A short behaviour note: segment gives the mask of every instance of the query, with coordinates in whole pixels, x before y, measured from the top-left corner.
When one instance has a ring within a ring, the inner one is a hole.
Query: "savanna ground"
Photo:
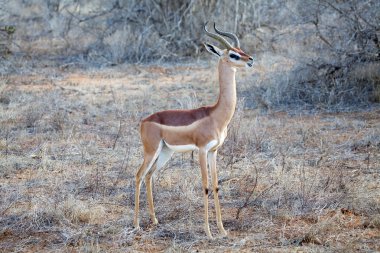
[[[228,138],[219,152],[218,165],[222,214],[225,227],[230,233],[226,238],[218,236],[211,193],[210,198],[211,229],[216,239],[208,240],[203,231],[203,206],[200,174],[195,154],[176,154],[166,167],[154,177],[154,195],[159,226],[151,225],[146,205],[145,188],[142,192],[141,230],[136,232],[132,227],[134,200],[134,176],[143,159],[138,130],[140,119],[155,111],[171,108],[191,108],[215,102],[218,89],[215,62],[200,62],[189,65],[121,65],[114,68],[77,70],[68,66],[54,68],[26,69],[15,74],[3,75],[0,85],[0,252],[158,252],[199,251],[234,252],[380,252],[380,110],[377,106],[356,112],[343,112],[337,113],[248,109],[241,98],[229,131]],[[257,66],[253,71],[242,70],[237,73],[238,93],[250,78],[275,69],[264,69]]]

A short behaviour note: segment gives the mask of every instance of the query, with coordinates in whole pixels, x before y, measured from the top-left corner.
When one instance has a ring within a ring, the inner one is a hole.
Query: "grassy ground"
[[[215,102],[218,87],[215,66],[203,63],[198,66],[145,66],[125,65],[111,69],[78,71],[72,69],[48,68],[41,70],[26,70],[16,75],[5,75],[0,82],[0,252],[126,252],[133,251],[154,252],[159,251],[176,252],[180,251],[255,252],[380,252],[380,110],[375,108],[364,112],[342,113],[311,113],[246,110],[241,100],[229,130],[228,138],[219,153],[218,164],[222,212],[225,228],[230,232],[227,238],[218,237],[213,208],[211,208],[211,228],[216,240],[207,240],[203,230],[203,210],[200,175],[196,159],[190,154],[176,154],[166,168],[155,176],[154,193],[158,226],[151,226],[146,206],[145,189],[142,193],[141,218],[142,231],[132,231],[134,199],[134,174],[143,160],[138,130],[139,119],[155,111],[172,108],[191,108]],[[257,73],[244,70],[238,73],[238,86]],[[213,206],[212,194],[209,205]]]

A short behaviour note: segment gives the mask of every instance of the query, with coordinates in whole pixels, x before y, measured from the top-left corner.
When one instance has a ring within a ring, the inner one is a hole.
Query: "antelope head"
[[[207,43],[204,44],[208,52],[209,52],[215,55],[223,61],[230,63],[234,67],[249,67],[249,68],[253,66],[253,58],[249,55],[242,51],[238,37],[234,34],[229,32],[225,32],[217,29],[214,22],[214,29],[217,34],[209,32],[206,27],[207,22],[204,27],[204,30],[207,35],[221,43],[221,45],[225,47],[225,49],[221,49],[211,44]],[[232,39],[234,43],[234,46],[232,46],[223,36]]]

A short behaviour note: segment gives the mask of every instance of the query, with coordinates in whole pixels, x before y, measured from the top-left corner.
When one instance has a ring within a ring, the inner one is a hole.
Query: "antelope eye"
[[[229,55],[231,59],[240,60],[240,56],[239,56],[235,54],[231,54]]]

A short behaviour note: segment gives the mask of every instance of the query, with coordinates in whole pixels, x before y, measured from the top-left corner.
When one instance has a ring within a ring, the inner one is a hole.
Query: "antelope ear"
[[[204,45],[207,51],[217,56],[217,57],[221,57],[223,55],[223,51],[217,47],[213,45],[208,43],[204,43]]]

